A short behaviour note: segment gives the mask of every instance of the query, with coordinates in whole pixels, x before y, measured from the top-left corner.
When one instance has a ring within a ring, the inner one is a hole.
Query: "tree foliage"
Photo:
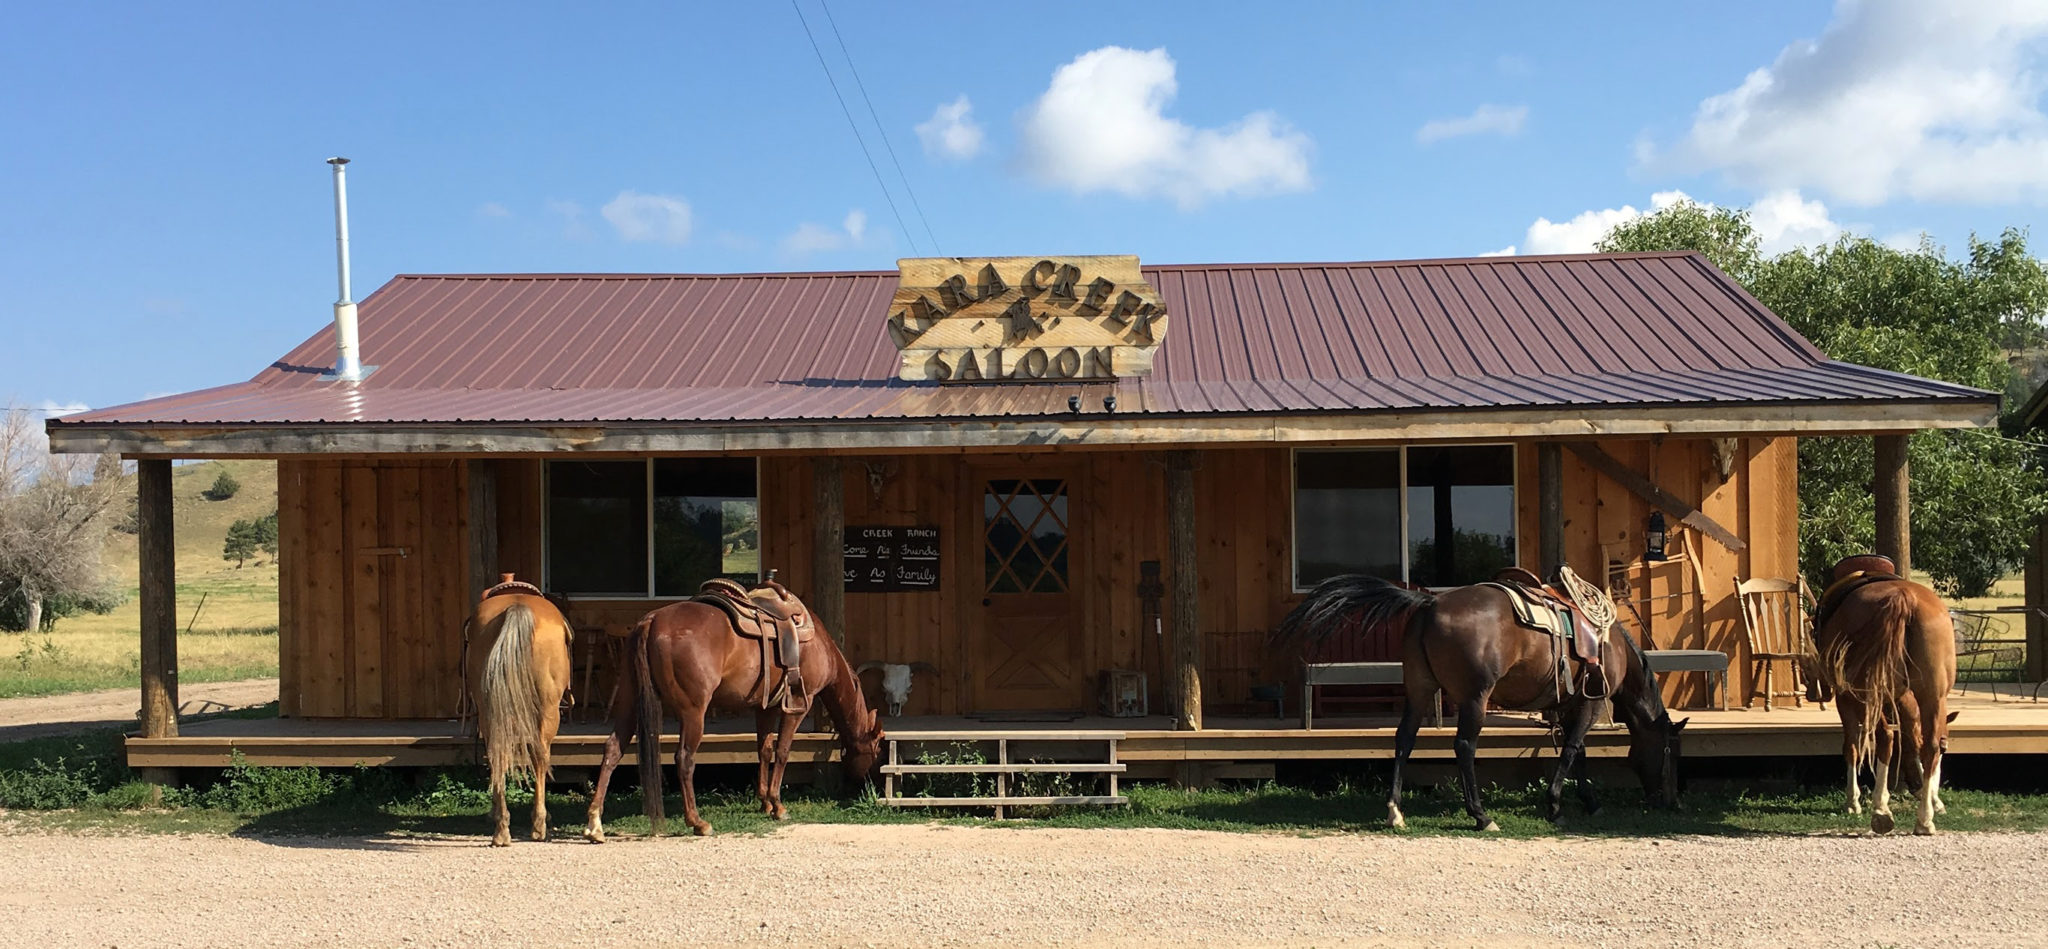
[[[1925,238],[1914,250],[1903,250],[1847,235],[1830,245],[1769,256],[1762,253],[1745,211],[1682,203],[1615,228],[1597,246],[1604,251],[1697,250],[1834,359],[2006,393],[2010,412],[2025,394],[2009,359],[2013,350],[2041,345],[2048,306],[2048,269],[2028,252],[2023,233],[2009,229],[1994,242],[1971,237],[1967,255],[1954,261]],[[1910,439],[1913,561],[1947,596],[1979,596],[2022,563],[2033,527],[2048,508],[2048,482],[2036,433],[2017,441],[1992,431],[1926,431]],[[1801,570],[1817,584],[1835,560],[1874,547],[1874,451],[1867,438],[1805,438],[1799,452]]]
[[[116,478],[90,478],[89,472],[110,467],[89,457],[52,455],[39,437],[39,420],[28,410],[12,405],[0,407],[0,629],[41,630],[57,617],[47,608],[53,604],[66,611],[79,604],[111,601],[102,560],[105,539],[123,494],[123,484]]]
[[[207,499],[213,501],[222,501],[230,499],[238,493],[240,486],[238,481],[227,470],[221,470],[212,485],[202,495]]]
[[[238,569],[259,552],[276,557],[278,539],[277,516],[274,512],[259,518],[239,519],[232,523],[225,537],[223,549],[223,559],[235,561]]]

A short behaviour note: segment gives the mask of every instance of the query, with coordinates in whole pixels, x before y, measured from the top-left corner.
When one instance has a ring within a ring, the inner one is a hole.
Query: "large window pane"
[[[1501,568],[1515,564],[1514,449],[1510,446],[1458,446],[1408,449],[1408,499],[1409,575],[1412,582],[1434,587],[1460,586],[1491,579]]]
[[[761,574],[756,469],[753,459],[659,459],[654,462],[654,511],[655,591],[656,596],[685,596],[694,594],[705,580],[723,576],[751,584],[757,582]]]
[[[647,556],[646,464],[641,461],[618,462],[550,462],[548,466],[548,582],[554,591],[568,594],[646,596]]]
[[[1359,573],[1393,579],[1401,577],[1401,544],[1399,450],[1301,451],[1296,456],[1295,510],[1296,580],[1304,588],[1338,574]]]

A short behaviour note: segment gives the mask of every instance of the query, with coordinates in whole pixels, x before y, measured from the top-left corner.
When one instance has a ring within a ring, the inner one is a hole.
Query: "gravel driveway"
[[[0,931],[11,946],[251,945],[551,945],[876,946],[1049,944],[1071,946],[1189,945],[1788,946],[2010,946],[2047,944],[2048,837],[1960,833],[1940,837],[1611,840],[1495,840],[1369,836],[1284,837],[1154,830],[1046,830],[920,826],[805,825],[764,837],[523,843],[495,852],[470,839],[392,840],[0,834]]]

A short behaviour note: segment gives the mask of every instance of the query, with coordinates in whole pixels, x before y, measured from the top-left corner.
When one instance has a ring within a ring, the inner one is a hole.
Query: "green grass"
[[[230,767],[211,779],[166,793],[163,806],[149,806],[149,788],[121,763],[118,731],[0,744],[0,827],[89,832],[154,833],[158,832],[362,837],[419,835],[486,836],[488,799],[479,769],[341,769]],[[1278,785],[1191,791],[1140,783],[1128,789],[1129,808],[1014,808],[1010,828],[1160,828],[1279,834],[1382,834],[1476,836],[1453,786],[1417,790],[1405,799],[1409,828],[1398,833],[1385,827],[1384,788],[1362,785],[1315,791]],[[1588,816],[1570,796],[1565,819],[1556,825],[1540,817],[1541,789],[1534,786],[1489,788],[1484,798],[1506,837],[1707,835],[1720,837],[1865,833],[1867,819],[1841,814],[1841,793],[1835,788],[1752,792],[1720,786],[1693,794],[1677,812],[1646,810],[1633,788],[1608,787],[1601,812]],[[786,797],[793,823],[992,824],[985,811],[886,808],[870,794],[847,800],[793,787]],[[2048,830],[2048,795],[1946,789],[1949,812],[1938,822],[1945,832]],[[777,825],[758,814],[750,791],[710,789],[699,795],[703,814],[722,834],[770,833]],[[648,830],[637,793],[627,789],[607,801],[607,831],[618,836],[644,836]],[[588,798],[556,789],[549,793],[551,826],[560,837],[580,834]],[[513,788],[514,828],[524,828],[532,791]],[[666,800],[671,832],[682,831],[680,799],[672,793]],[[1910,827],[1910,799],[1894,806]]]

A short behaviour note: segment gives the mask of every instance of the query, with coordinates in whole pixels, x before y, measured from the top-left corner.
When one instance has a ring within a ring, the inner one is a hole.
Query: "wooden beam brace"
[[[1576,456],[1627,490],[1733,551],[1743,551],[1747,545],[1743,540],[1698,509],[1654,484],[1646,477],[1632,469],[1595,444],[1583,442],[1571,442],[1564,445]]]

